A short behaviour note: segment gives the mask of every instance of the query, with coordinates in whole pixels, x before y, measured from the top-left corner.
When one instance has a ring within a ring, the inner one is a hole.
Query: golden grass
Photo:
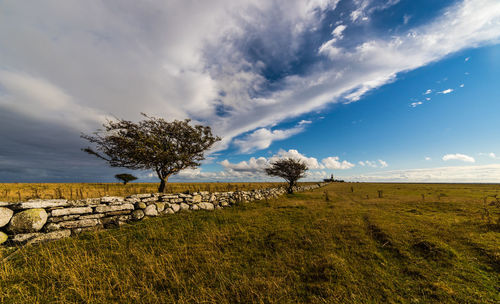
[[[126,185],[118,183],[0,183],[0,201],[23,201],[36,198],[49,199],[63,198],[68,199],[75,199],[92,198],[106,196],[124,196],[141,193],[152,193],[157,192],[159,183],[130,183]],[[188,191],[206,191],[215,192],[258,189],[272,187],[283,185],[283,183],[274,183],[261,183],[167,183],[166,192],[173,193]]]
[[[286,196],[273,200],[248,203],[217,211],[182,212],[175,215],[145,220],[117,229],[84,233],[80,237],[20,248],[0,264],[0,303],[500,303],[500,230],[497,225],[488,224],[482,216],[483,196],[500,193],[500,185],[346,184],[329,184],[315,191]],[[493,215],[500,216],[498,209],[491,209]],[[378,199],[378,190],[383,191],[383,197]],[[326,190],[330,201],[324,199]]]

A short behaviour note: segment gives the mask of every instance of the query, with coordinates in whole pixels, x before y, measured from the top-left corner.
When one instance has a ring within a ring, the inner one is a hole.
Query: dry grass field
[[[274,200],[246,203],[222,210],[179,213],[175,215],[148,219],[116,229],[83,233],[78,237],[0,252],[0,303],[500,303],[500,211],[493,196],[500,193],[500,185],[364,184],[335,183],[313,191],[285,196]]]
[[[125,196],[140,193],[152,193],[157,192],[159,183],[130,183],[126,185],[118,183],[0,183],[0,201],[23,201],[36,198],[49,199],[63,198],[68,199],[75,199],[92,198],[106,196]],[[167,183],[166,192],[173,193],[188,191],[209,191],[211,192],[224,191],[249,190],[280,186],[284,183]]]

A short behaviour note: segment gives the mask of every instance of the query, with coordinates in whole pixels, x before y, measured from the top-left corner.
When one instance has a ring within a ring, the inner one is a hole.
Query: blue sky
[[[183,171],[171,181],[253,181],[268,180],[262,169],[279,157],[294,157],[305,161],[310,169],[309,180],[318,180],[331,175],[353,181],[454,182],[500,182],[500,88],[500,3],[494,0],[428,1],[381,0],[237,1],[217,0],[207,4],[194,1],[152,1],[138,5],[135,1],[99,2],[65,1],[64,5],[51,1],[29,4],[17,2],[0,2],[0,182],[111,182],[113,174],[128,171],[109,167],[79,150],[86,145],[79,137],[80,132],[92,132],[107,118],[140,119],[140,112],[172,119],[190,118],[197,122],[210,125],[223,139],[208,155],[201,168]],[[150,172],[135,172],[144,182],[157,180]]]

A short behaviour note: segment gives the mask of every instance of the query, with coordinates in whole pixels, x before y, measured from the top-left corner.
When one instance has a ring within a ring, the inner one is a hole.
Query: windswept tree
[[[266,173],[271,176],[276,176],[280,177],[284,179],[288,182],[288,187],[287,189],[288,193],[293,193],[293,187],[296,186],[298,180],[304,177],[307,170],[308,170],[307,165],[299,160],[296,160],[292,158],[288,158],[284,159],[280,159],[276,161],[271,163],[269,167],[265,169]]]
[[[138,178],[131,174],[124,173],[122,174],[117,174],[116,173],[115,178],[121,182],[125,185],[129,182],[136,180]]]
[[[130,169],[149,170],[154,170],[160,180],[158,191],[163,193],[169,177],[178,173],[182,170],[188,168],[196,168],[204,158],[204,152],[221,139],[213,135],[210,127],[199,125],[192,126],[189,119],[181,121],[177,120],[169,122],[161,118],[150,117],[142,113],[145,119],[136,123],[126,120],[108,121],[103,124],[104,129],[99,129],[91,135],[84,134],[80,136],[96,146],[95,150],[90,147],[81,150],[107,161],[111,167],[122,167]]]

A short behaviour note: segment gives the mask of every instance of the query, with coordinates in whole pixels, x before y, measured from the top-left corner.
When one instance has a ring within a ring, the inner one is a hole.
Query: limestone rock
[[[197,205],[201,208],[199,209],[210,210],[214,210],[214,205],[210,203],[204,202],[200,203]]]
[[[164,210],[163,214],[174,214],[175,213],[172,208],[168,208]]]
[[[94,219],[101,218],[105,216],[105,214],[99,213],[97,214],[92,214],[81,216],[78,218],[82,220],[85,219]]]
[[[196,204],[192,205],[191,206],[191,210],[195,210],[195,211],[200,209],[200,207]]]
[[[8,227],[8,230],[14,233],[27,233],[39,231],[44,225],[47,221],[48,216],[46,211],[43,209],[29,209],[18,213],[13,216]]]
[[[144,214],[147,216],[159,216],[158,211],[155,204],[147,206],[144,210]]]
[[[194,195],[192,198],[192,203],[197,203],[201,202],[202,198],[202,196],[200,195]]]
[[[38,233],[31,233],[17,234],[12,237],[11,241],[17,243],[23,243],[29,240],[40,236],[44,234],[42,233]]]
[[[46,231],[50,231],[48,232],[53,231],[60,230],[61,228],[59,224],[57,223],[50,223],[46,225],[44,229]]]
[[[74,221],[70,221],[62,222],[58,223],[59,227],[64,228],[72,229],[73,228],[77,228],[90,227],[95,226],[99,224],[99,220],[97,219],[85,219],[83,220]]]
[[[147,207],[146,203],[142,202],[137,202],[135,205],[137,209],[145,209]]]
[[[103,203],[118,203],[123,201],[124,199],[123,197],[107,196],[103,197],[101,197],[100,202]]]
[[[135,220],[141,220],[145,215],[144,211],[139,209],[132,212],[132,218]]]
[[[47,222],[52,223],[52,222],[55,223],[59,222],[64,221],[74,220],[80,217],[80,215],[65,215],[67,216],[55,217],[53,216],[48,218]]]
[[[137,194],[130,196],[132,197],[136,197],[141,199],[146,198],[152,197],[152,194]]]
[[[180,209],[183,210],[187,210],[189,209],[189,205],[185,203],[181,203],[180,205]]]
[[[125,203],[127,204],[117,205],[108,206],[106,205],[100,205],[95,208],[95,211],[99,213],[102,213],[115,211],[130,210],[134,210],[134,205],[129,203]]]
[[[172,204],[171,207],[174,212],[178,212],[180,209],[180,205],[176,204]]]
[[[66,199],[54,199],[50,200],[31,200],[27,202],[22,202],[17,206],[21,209],[30,209],[47,208],[62,207],[66,207],[70,205]]]
[[[10,209],[8,208],[0,207],[0,227],[2,227],[8,224],[13,215],[14,212]]]
[[[6,233],[5,235],[5,233],[0,231],[0,244],[1,244],[7,241],[8,237]]]
[[[165,207],[165,203],[161,202],[156,202],[155,204],[158,212],[160,212],[164,211]]]
[[[46,233],[42,233],[39,235],[33,238],[28,241],[28,244],[30,244],[48,241],[57,240],[63,238],[69,237],[71,234],[71,230],[59,230],[61,231],[57,231]]]
[[[92,213],[92,208],[90,207],[76,207],[74,208],[70,208],[56,209],[52,211],[52,216],[62,216],[76,214],[81,214]]]
[[[146,198],[140,200],[143,202],[154,202],[158,200],[156,197],[149,197],[151,198]]]

